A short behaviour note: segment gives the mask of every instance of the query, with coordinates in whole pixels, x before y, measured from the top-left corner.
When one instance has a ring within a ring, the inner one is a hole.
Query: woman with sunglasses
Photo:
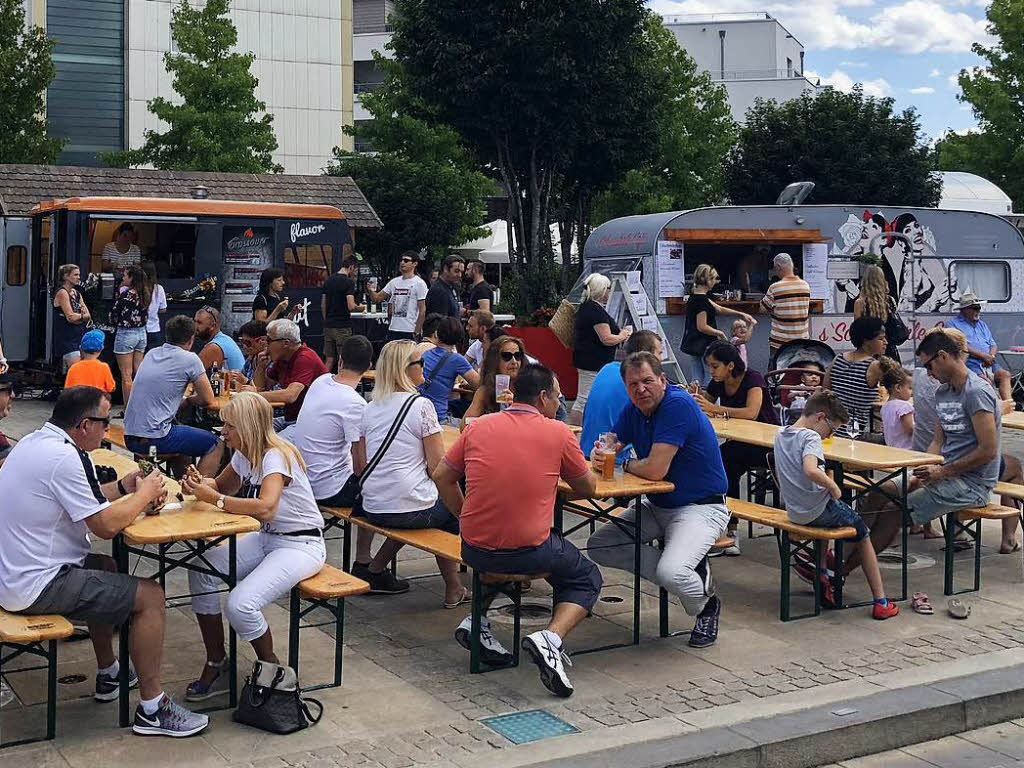
[[[465,429],[469,419],[500,411],[496,382],[498,376],[508,376],[510,386],[527,360],[525,346],[521,339],[511,336],[502,336],[490,343],[485,354],[481,369],[481,383],[474,395],[473,401],[465,414],[461,429]]]
[[[409,340],[397,340],[385,344],[377,361],[373,397],[363,411],[361,439],[352,446],[354,472],[362,477],[362,509],[368,521],[382,527],[412,529],[437,528],[458,534],[458,522],[441,500],[430,473],[445,456],[442,432],[433,403],[418,393],[417,388],[423,381],[423,352],[432,345],[419,346]],[[372,594],[395,594],[409,590],[408,582],[398,579],[386,568],[403,545],[387,539],[372,558],[368,539],[358,547],[352,573],[370,583]],[[438,557],[437,562],[445,583],[444,607],[452,609],[469,600],[469,593],[459,580],[457,562]],[[385,447],[386,437],[397,424],[397,431],[392,442]]]
[[[222,439],[235,451],[229,464],[214,478],[204,478],[192,467],[181,482],[186,493],[227,513],[254,518],[262,523],[260,531],[238,538],[236,561],[237,584],[228,594],[226,609],[229,622],[243,641],[250,642],[259,660],[278,664],[270,628],[262,612],[267,605],[289,594],[294,585],[317,574],[326,561],[326,550],[321,530],[323,522],[307,476],[304,461],[295,446],[277,436],[272,426],[273,412],[269,402],[255,393],[240,392],[220,412],[223,424]],[[200,677],[187,687],[187,701],[201,701],[226,691],[226,658],[218,578],[190,571],[189,578],[193,607],[208,657]],[[228,550],[224,547],[212,547],[204,554],[219,571],[227,567]]]

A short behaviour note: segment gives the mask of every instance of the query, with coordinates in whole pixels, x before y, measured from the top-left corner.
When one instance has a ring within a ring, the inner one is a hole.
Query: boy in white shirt
[[[789,519],[796,524],[823,528],[854,527],[858,533],[850,540],[857,544],[857,551],[874,599],[873,618],[881,620],[898,615],[898,607],[886,598],[879,568],[867,525],[851,507],[841,500],[842,491],[826,472],[822,440],[831,439],[834,432],[848,421],[849,414],[837,396],[830,391],[819,391],[807,400],[801,416],[794,424],[779,430],[774,441],[775,470]],[[822,599],[829,608],[835,605],[833,579],[821,568]]]

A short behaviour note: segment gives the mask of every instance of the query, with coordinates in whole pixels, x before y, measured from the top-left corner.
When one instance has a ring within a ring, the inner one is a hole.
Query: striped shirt
[[[770,285],[761,303],[764,308],[772,317],[770,340],[771,346],[779,346],[792,340],[809,338],[809,325],[810,289],[808,283],[795,275],[778,281]]]
[[[861,433],[867,432],[870,414],[878,395],[877,387],[867,387],[867,370],[875,360],[871,357],[855,362],[849,362],[842,353],[834,358],[829,376],[831,390],[835,393],[849,412],[851,421],[857,419]],[[850,437],[845,426],[835,431],[839,437]]]

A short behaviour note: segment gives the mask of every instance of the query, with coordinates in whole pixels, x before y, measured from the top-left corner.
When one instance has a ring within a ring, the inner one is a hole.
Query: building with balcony
[[[673,33],[681,47],[693,57],[699,69],[709,72],[713,80],[725,86],[734,120],[742,122],[748,109],[758,97],[783,102],[797,97],[808,90],[816,93],[818,86],[804,76],[804,47],[779,21],[766,12],[664,16],[663,23]]]
[[[153,97],[177,98],[162,57],[173,49],[170,22],[175,0],[24,0],[29,23],[44,27],[57,42],[54,57],[57,74],[47,93],[47,118],[53,134],[68,139],[59,160],[62,164],[99,165],[101,153],[141,146],[145,130],[159,130],[162,126],[145,106]],[[232,0],[230,14],[238,33],[237,50],[255,53],[252,72],[258,80],[257,95],[273,116],[278,148],[272,158],[291,174],[316,174],[330,162],[335,145],[352,149],[352,138],[342,133],[342,125],[353,122],[352,0]]]

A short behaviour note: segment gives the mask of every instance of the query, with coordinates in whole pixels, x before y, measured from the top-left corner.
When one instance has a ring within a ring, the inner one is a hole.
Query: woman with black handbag
[[[748,314],[728,307],[724,307],[711,300],[710,293],[719,280],[718,272],[711,265],[699,264],[694,272],[691,292],[687,298],[686,313],[686,324],[680,350],[690,358],[690,369],[686,374],[691,381],[697,381],[703,388],[710,382],[710,373],[705,357],[707,350],[711,344],[719,340],[729,342],[729,336],[716,327],[717,314],[730,315],[741,318],[751,326],[756,325],[756,320]]]
[[[875,317],[881,320],[886,332],[886,345],[885,356],[899,362],[898,346],[909,339],[909,331],[899,316],[894,299],[889,295],[887,282],[883,271],[879,266],[870,265],[860,283],[860,294],[854,303],[853,312],[855,320],[864,317]]]
[[[321,530],[323,522],[306,473],[305,463],[296,448],[273,432],[273,407],[256,393],[240,392],[221,411],[223,440],[235,451],[231,461],[216,478],[203,478],[191,466],[182,482],[185,492],[230,514],[254,517],[263,524],[260,531],[238,538],[236,549],[236,585],[228,594],[226,609],[229,621],[241,640],[250,642],[259,660],[279,665],[270,629],[262,611],[265,606],[287,595],[296,584],[317,574],[326,561],[326,550]],[[207,652],[207,662],[200,677],[187,686],[186,701],[200,701],[226,691],[227,664],[219,590],[223,586],[220,578],[191,571],[189,577],[192,604]],[[218,571],[226,571],[229,548],[212,546],[204,555]]]

